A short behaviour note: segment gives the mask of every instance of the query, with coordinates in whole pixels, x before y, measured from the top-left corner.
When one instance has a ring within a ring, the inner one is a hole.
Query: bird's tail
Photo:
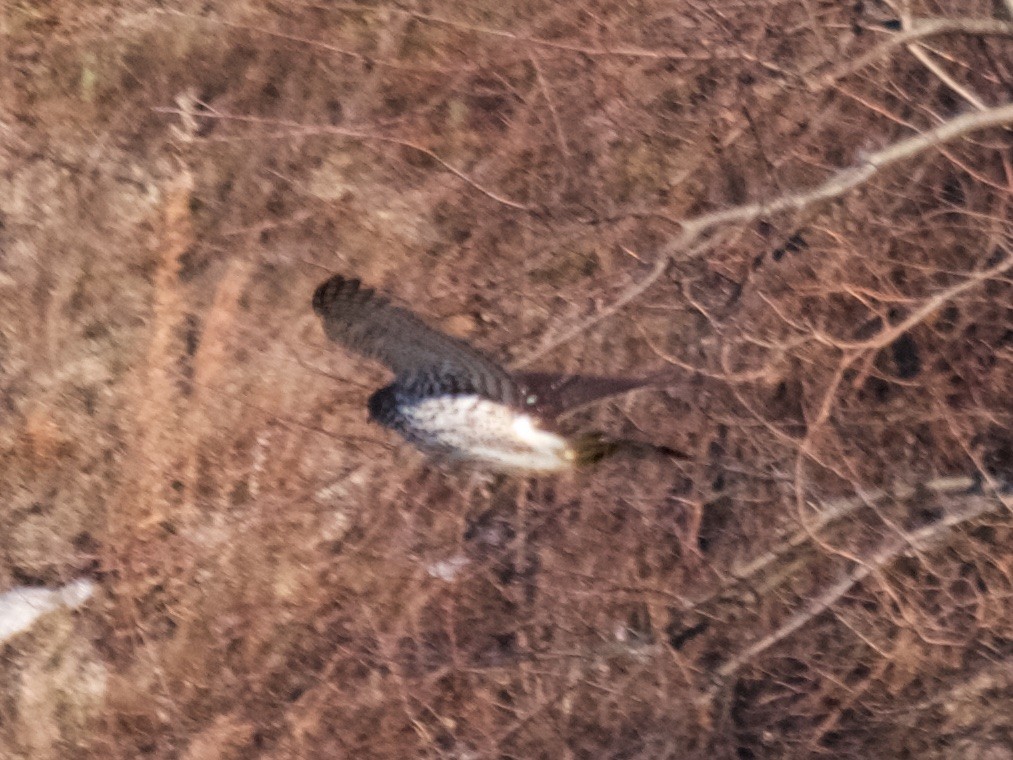
[[[628,439],[620,439],[610,438],[599,432],[591,432],[573,438],[570,443],[571,447],[574,452],[574,461],[577,466],[585,466],[595,464],[610,456],[617,454],[628,454],[640,458],[651,456],[662,456],[667,458],[684,460],[690,458],[685,453],[666,446]]]

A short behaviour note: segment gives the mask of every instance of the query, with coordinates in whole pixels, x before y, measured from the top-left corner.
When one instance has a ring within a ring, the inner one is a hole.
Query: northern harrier
[[[609,440],[597,434],[567,437],[556,428],[556,420],[566,412],[605,397],[656,384],[660,376],[617,378],[509,371],[467,343],[428,326],[413,313],[397,306],[357,280],[336,275],[319,285],[312,298],[313,310],[321,317],[326,336],[350,350],[383,363],[396,375],[392,383],[374,392],[367,402],[370,419],[396,432],[428,454],[466,461],[495,470],[522,472],[553,472],[596,461],[621,448],[652,450],[678,456],[673,450],[629,441]]]

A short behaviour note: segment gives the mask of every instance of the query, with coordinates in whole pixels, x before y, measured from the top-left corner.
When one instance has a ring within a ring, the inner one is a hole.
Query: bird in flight
[[[511,372],[467,342],[430,327],[411,311],[397,306],[356,279],[335,275],[318,286],[312,298],[313,309],[321,318],[326,336],[349,350],[384,364],[396,375],[392,383],[372,393],[367,403],[370,419],[395,432],[430,456],[466,462],[496,471],[538,473],[562,471],[598,461],[619,449],[656,451],[671,456],[683,456],[666,447],[608,438],[596,433],[566,437],[557,426],[558,419],[571,410],[606,397],[660,383],[660,374],[637,378],[622,378],[544,373]]]

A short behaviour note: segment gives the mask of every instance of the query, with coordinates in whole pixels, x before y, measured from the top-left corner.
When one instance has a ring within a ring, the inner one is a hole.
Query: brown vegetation
[[[510,758],[1013,757],[1013,498],[1003,486],[1013,479],[1013,28],[1008,1],[569,3],[89,2],[5,2],[0,90],[0,590],[92,575],[100,588],[82,611],[51,614],[0,648],[0,756],[22,758]],[[308,305],[314,285],[336,270],[361,277],[517,366],[627,372],[679,367],[679,382],[586,412],[574,424],[656,441],[692,453],[686,463],[618,459],[572,477],[519,482],[438,470],[364,420],[364,400],[380,372],[327,344]]]

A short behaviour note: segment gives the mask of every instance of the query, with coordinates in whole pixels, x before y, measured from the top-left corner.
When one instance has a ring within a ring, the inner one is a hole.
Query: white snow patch
[[[0,595],[0,643],[32,626],[38,618],[49,612],[62,608],[76,609],[86,602],[93,594],[95,585],[91,579],[81,578],[56,589],[33,587],[17,587]]]
[[[438,561],[427,566],[427,571],[430,576],[448,582],[452,581],[456,578],[460,571],[471,563],[469,559],[462,555],[456,555],[444,560]]]

